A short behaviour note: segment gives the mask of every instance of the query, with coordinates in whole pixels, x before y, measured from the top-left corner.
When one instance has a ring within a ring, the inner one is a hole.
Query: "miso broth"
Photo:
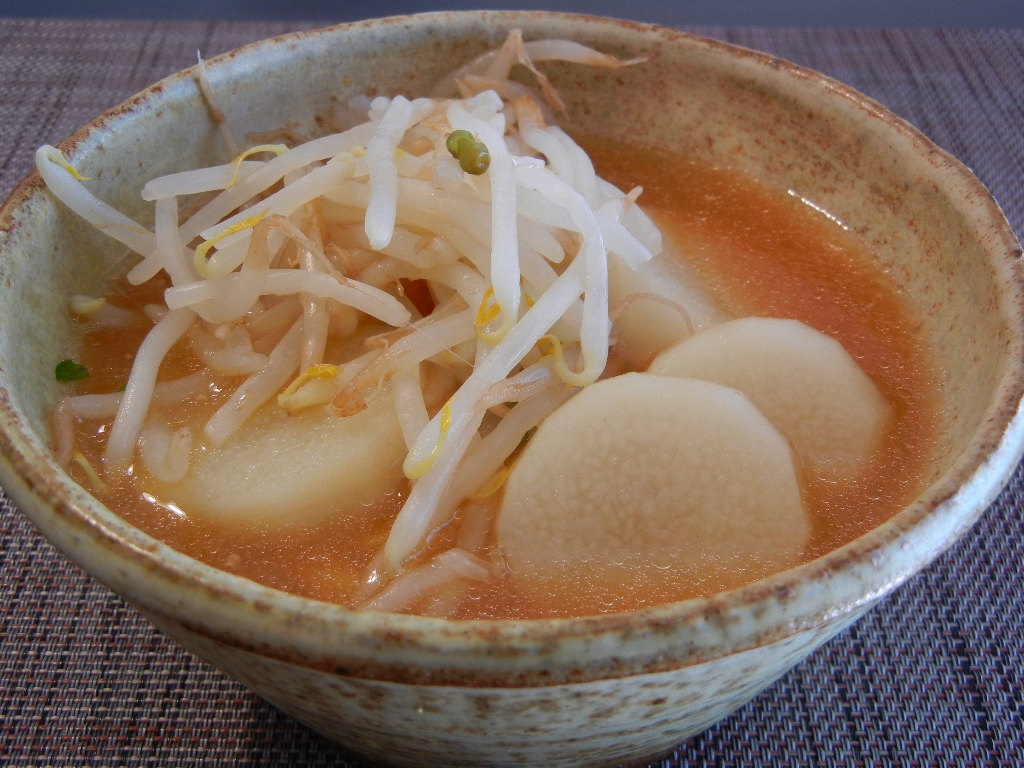
[[[893,411],[892,423],[865,470],[843,480],[805,475],[802,490],[813,533],[804,558],[810,560],[856,538],[895,514],[917,494],[931,452],[937,419],[937,375],[927,343],[915,334],[916,323],[910,308],[867,253],[835,220],[785,190],[771,189],[730,170],[692,162],[663,151],[584,140],[599,173],[623,189],[642,184],[641,205],[660,225],[670,252],[682,255],[728,315],[756,315],[798,319],[838,340],[882,390]],[[172,498],[158,498],[138,473],[94,493],[132,524],[194,558],[274,588],[321,600],[349,604],[356,602],[372,558],[379,551],[402,504],[404,491],[383,498],[360,525],[332,518],[317,526],[223,526],[193,517]],[[442,593],[420,608],[428,613],[451,609],[456,618],[523,618],[617,610],[705,595],[742,584],[750,579],[740,562],[730,577],[710,580],[695,572],[677,580],[670,590],[648,588],[642,575],[596,603],[572,607],[522,597],[503,576],[488,584],[473,583],[459,600]],[[94,374],[74,387],[77,393],[114,391],[125,382],[134,350],[146,331],[144,327],[132,332],[95,331],[84,334],[79,358]],[[112,303],[135,308],[159,297],[161,284],[133,287],[122,281],[109,296]],[[89,462],[99,466],[106,424],[79,422],[78,446]],[[459,535],[459,516],[431,535],[431,551],[441,551]],[[192,364],[185,354],[172,354],[161,370],[168,375],[188,373]],[[208,414],[225,395],[213,387],[197,409]],[[501,492],[468,504],[496,508]],[[74,465],[79,480],[88,487],[90,479]],[[268,467],[267,472],[287,472],[287,467]]]

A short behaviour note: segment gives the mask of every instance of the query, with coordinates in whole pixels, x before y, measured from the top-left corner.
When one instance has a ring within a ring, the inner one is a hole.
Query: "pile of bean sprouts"
[[[398,415],[407,448],[403,467],[411,488],[375,566],[389,586],[366,604],[377,609],[404,605],[402,573],[420,571],[486,579],[489,566],[467,544],[411,566],[429,534],[452,516],[466,497],[495,481],[526,435],[567,398],[603,375],[612,341],[608,299],[608,259],[617,257],[634,268],[660,251],[660,234],[635,203],[639,188],[625,193],[598,177],[587,155],[552,119],[565,107],[535,63],[551,59],[609,68],[631,65],[564,39],[525,42],[513,31],[506,43],[453,73],[431,98],[380,97],[350,102],[366,119],[347,130],[298,143],[255,144],[224,164],[151,179],[141,194],[155,205],[154,228],[144,227],[95,197],[75,168],[52,146],[37,150],[37,168],[50,189],[62,202],[138,255],[127,280],[138,285],[166,272],[165,304],[145,307],[153,326],[138,350],[124,392],[68,397],[57,407],[57,451],[64,462],[82,459],[73,446],[72,423],[75,418],[113,417],[100,469],[88,468],[96,483],[125,474],[137,460],[162,481],[184,478],[196,440],[222,445],[259,409],[276,402],[290,413],[321,407],[342,418],[360,411],[385,388]],[[151,404],[184,399],[218,376],[237,376],[238,386],[195,436],[189,428],[174,429],[151,416]],[[201,363],[199,372],[177,380],[157,381],[163,357],[185,339]],[[490,160],[483,173],[465,171],[445,141],[455,131],[467,131]],[[371,321],[390,329],[372,337],[349,359],[329,359],[331,341],[350,336]],[[441,407],[430,407],[425,364],[445,368],[457,383]],[[101,318],[117,311],[95,297],[74,297],[72,311]],[[411,281],[427,287],[431,301],[426,309],[406,294]],[[536,89],[509,78],[518,65],[530,70]],[[197,75],[211,99],[201,62]]]

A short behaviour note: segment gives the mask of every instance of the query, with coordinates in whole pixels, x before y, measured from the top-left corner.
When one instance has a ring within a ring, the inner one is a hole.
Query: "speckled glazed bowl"
[[[768,56],[664,29],[610,20],[550,14],[472,12],[370,21],[258,43],[210,62],[209,75],[229,119],[241,131],[277,129],[285,119],[309,126],[339,98],[369,92],[415,94],[516,27],[530,37],[567,37],[626,57],[647,56],[645,65],[611,73],[567,66],[547,66],[578,125],[600,133],[643,138],[730,165],[813,200],[853,227],[920,310],[924,337],[936,343],[944,370],[945,425],[928,487],[912,505],[873,532],[817,561],[730,593],[631,613],[570,620],[461,622],[353,611],[280,593],[203,565],[128,526],[67,477],[47,451],[46,415],[55,398],[52,351],[71,332],[64,297],[93,285],[108,268],[104,239],[57,205],[35,177],[18,187],[0,216],[0,482],[54,545],[144,612],[158,627],[312,728],[373,759],[401,764],[561,765],[612,764],[656,756],[740,706],[952,544],[988,506],[1021,454],[1024,329],[1020,249],[994,201],[965,168],[878,105],[838,83]],[[62,145],[75,164],[94,176],[97,194],[139,216],[142,159],[150,176],[215,161],[221,141],[189,71],[157,84],[87,126]]]

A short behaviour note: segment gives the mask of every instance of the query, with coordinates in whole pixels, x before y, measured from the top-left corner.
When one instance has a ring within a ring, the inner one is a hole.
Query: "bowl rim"
[[[1020,247],[997,203],[972,172],[882,105],[830,77],[765,53],[674,29],[604,17],[541,11],[445,11],[360,21],[284,34],[254,42],[207,60],[208,72],[254,59],[272,48],[385,28],[415,30],[425,25],[486,23],[507,28],[544,23],[580,26],[595,33],[625,33],[655,44],[697,46],[717,56],[742,59],[759,69],[778,73],[856,109],[928,159],[945,186],[976,201],[973,212],[991,262],[1005,277],[1002,311],[1013,338],[1001,372],[999,393],[953,466],[909,506],[859,538],[812,561],[745,586],[711,596],[613,614],[570,618],[453,620],[355,610],[275,590],[196,561],[123,522],[47,462],[41,445],[21,421],[5,386],[0,391],[0,478],[10,496],[47,538],[158,622],[170,619],[189,631],[243,649],[303,665],[342,670],[355,676],[462,684],[458,669],[474,669],[494,683],[531,685],[658,671],[701,662],[782,640],[796,632],[817,630],[828,621],[866,609],[937,556],[963,534],[992,501],[1017,464],[1024,449],[1024,276]],[[88,123],[59,145],[73,159],[112,124],[195,78],[195,66],[161,79]],[[18,215],[45,193],[37,173],[20,182],[0,211],[0,237],[18,229]],[[853,589],[836,576],[850,571],[870,577],[874,590]],[[580,661],[568,671],[541,674],[554,658]],[[409,647],[423,651],[418,669],[409,669]],[[184,615],[188,606],[207,606],[201,617]],[[153,589],[174,589],[173,596],[152,597]],[[773,620],[759,625],[749,617],[767,615]],[[305,638],[288,636],[299,625]],[[919,539],[940,543],[920,546]]]

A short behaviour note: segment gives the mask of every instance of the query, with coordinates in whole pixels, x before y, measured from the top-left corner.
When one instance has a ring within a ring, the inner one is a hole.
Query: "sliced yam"
[[[657,352],[701,329],[727,318],[714,304],[703,285],[678,256],[664,253],[633,270],[614,254],[609,259],[609,304],[616,314],[613,330],[616,354],[626,360],[628,365],[636,370],[646,368]]]
[[[892,410],[876,386],[839,342],[796,320],[751,317],[734,320],[709,328],[662,352],[647,369],[649,373],[666,376],[698,378],[738,389],[791,441],[802,459],[819,471],[847,472],[853,469],[877,447]]]
[[[736,582],[726,571],[740,572],[742,582],[791,565],[804,549],[809,531],[789,444],[743,395],[731,389],[707,382],[628,373],[590,385],[546,419],[528,443],[509,475],[497,527],[497,537],[513,582],[521,591],[555,604],[579,604],[592,609],[631,583],[649,591],[693,575],[730,586]]]
[[[342,418],[318,407],[290,416],[274,404],[263,407],[224,445],[193,450],[190,467],[184,478],[175,484],[153,482],[152,493],[170,499],[190,517],[241,526],[284,525],[315,525],[330,516],[358,517],[401,483],[405,445],[390,395],[383,395],[358,414]]]

